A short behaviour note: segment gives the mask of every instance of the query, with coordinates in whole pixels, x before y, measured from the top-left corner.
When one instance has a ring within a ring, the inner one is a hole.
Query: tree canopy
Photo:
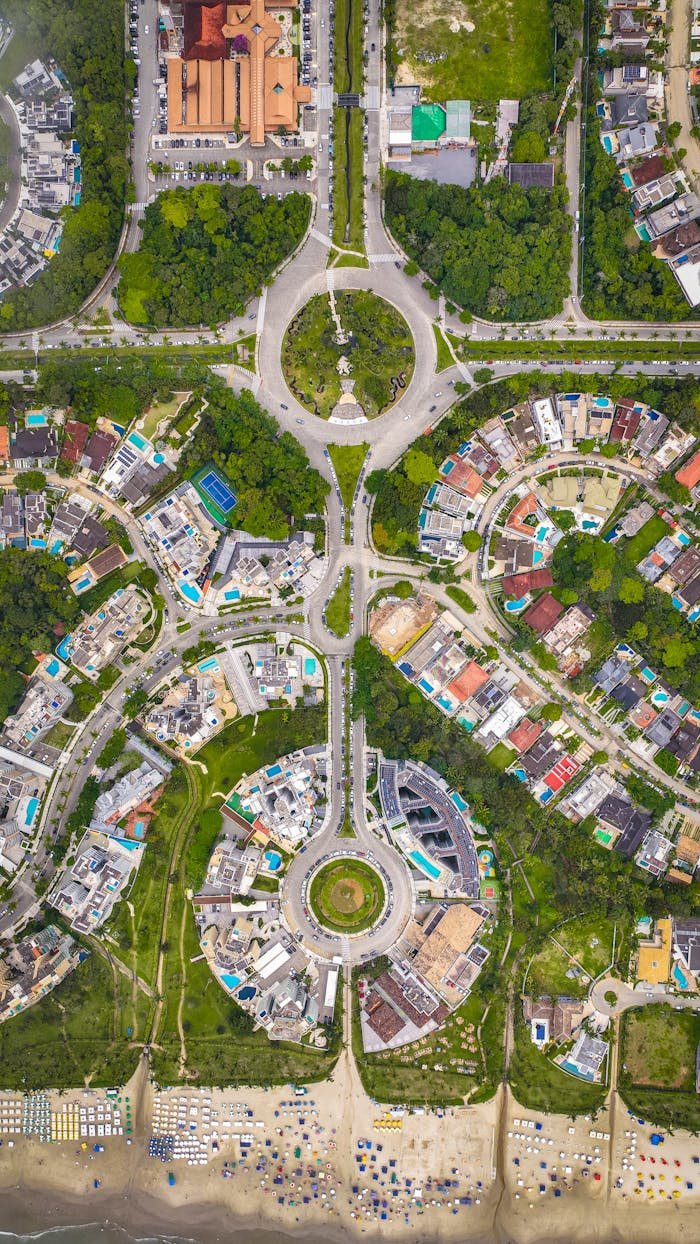
[[[279,201],[271,195],[264,199],[255,188],[203,183],[190,189],[181,187],[163,191],[144,212],[142,244],[137,252],[123,254],[118,262],[121,276],[117,292],[121,308],[127,320],[159,327],[211,324],[241,312],[248,301],[271,276],[278,264],[298,246],[309,221],[310,201],[307,195],[293,192]]]
[[[499,320],[542,319],[560,312],[566,287],[571,250],[570,219],[566,211],[566,188],[557,184],[551,192],[540,188],[526,189],[497,177],[486,185],[463,188],[390,172],[386,180],[386,221],[394,236],[451,301],[468,308],[471,312]]]
[[[12,547],[0,550],[0,664],[4,670],[0,694],[0,719],[4,719],[21,698],[23,683],[18,671],[36,650],[50,650],[56,642],[55,627],[59,625],[66,628],[80,615],[80,608],[77,600],[67,583],[68,568],[65,563],[46,552],[28,552]]]
[[[329,485],[317,471],[311,468],[305,451],[289,432],[281,432],[274,418],[267,414],[246,389],[237,395],[224,387],[212,389],[207,410],[187,451],[186,467],[195,468],[211,459],[220,466],[232,483],[238,499],[234,514],[236,523],[252,535],[280,539],[286,537],[293,525],[301,526],[304,514],[322,511]]]

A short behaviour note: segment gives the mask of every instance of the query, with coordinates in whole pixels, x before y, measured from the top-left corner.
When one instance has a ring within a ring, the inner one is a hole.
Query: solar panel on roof
[[[640,80],[642,76],[642,65],[622,65],[622,78],[623,82],[630,82]]]

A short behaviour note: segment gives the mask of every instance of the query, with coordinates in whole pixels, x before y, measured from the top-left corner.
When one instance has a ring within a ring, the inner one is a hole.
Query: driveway
[[[591,1001],[601,1014],[613,1017],[618,1016],[628,1009],[657,1004],[668,1004],[677,1009],[700,1011],[700,996],[693,994],[678,994],[641,987],[633,988],[613,977],[605,977],[595,982],[590,992]],[[612,992],[617,996],[614,1005],[604,1000],[607,992]]]

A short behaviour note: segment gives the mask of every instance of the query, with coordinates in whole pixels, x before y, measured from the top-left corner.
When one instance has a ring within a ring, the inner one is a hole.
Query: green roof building
[[[468,142],[470,138],[470,101],[464,100],[448,100],[446,106],[446,130],[445,137],[448,142]]]
[[[446,117],[444,108],[437,104],[422,104],[413,106],[411,131],[413,144],[424,144],[431,147],[436,145],[446,129]]]

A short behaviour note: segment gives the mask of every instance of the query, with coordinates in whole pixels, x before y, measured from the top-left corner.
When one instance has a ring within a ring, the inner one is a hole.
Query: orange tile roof
[[[523,521],[528,517],[537,513],[538,505],[537,498],[534,492],[530,492],[516,504],[508,518],[505,525],[512,530],[518,531],[530,536],[534,536],[534,529]]]
[[[461,702],[465,701],[489,681],[489,674],[480,667],[476,661],[471,660],[458,675],[448,686],[449,692]]]
[[[7,462],[9,459],[9,432],[8,427],[4,425],[0,425],[0,460]]]
[[[690,489],[694,488],[700,481],[700,450],[698,450],[693,457],[680,468],[675,474],[675,478],[678,483]]]

